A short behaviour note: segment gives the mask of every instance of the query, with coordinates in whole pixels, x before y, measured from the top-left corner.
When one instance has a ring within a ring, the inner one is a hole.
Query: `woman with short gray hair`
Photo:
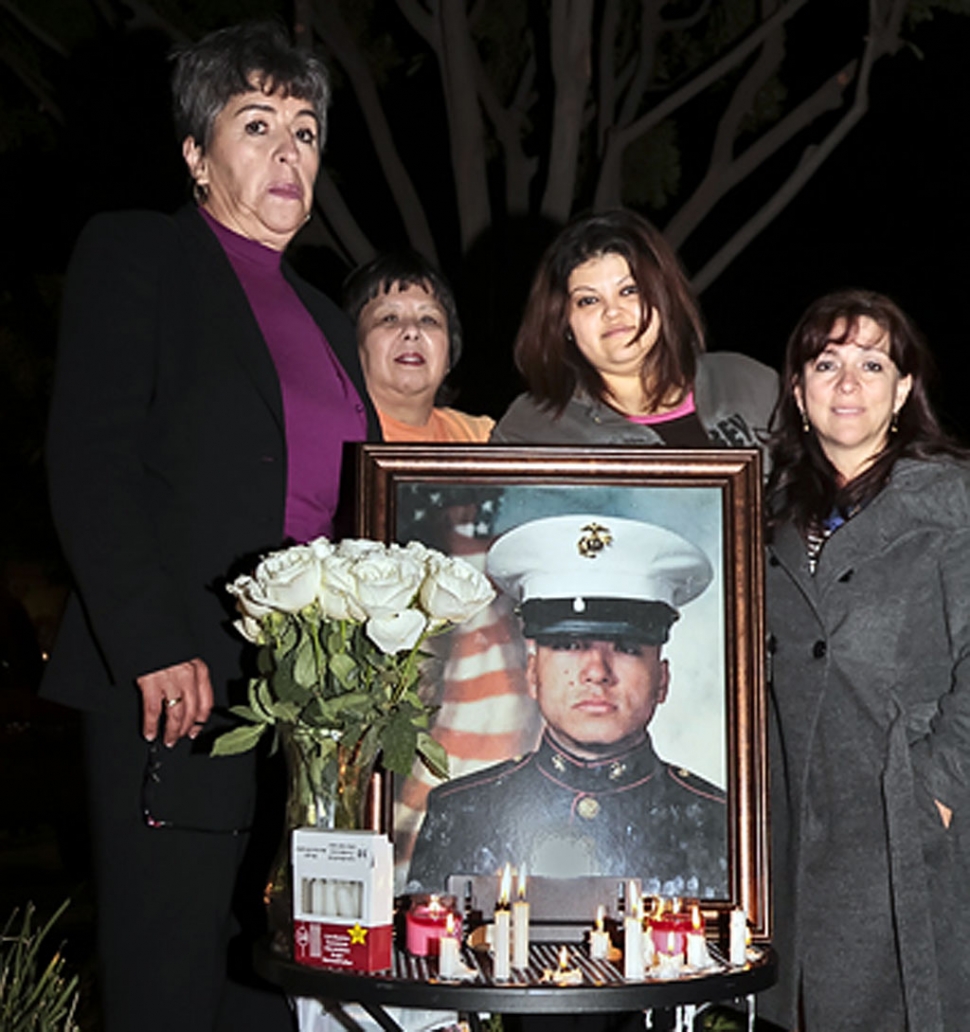
[[[83,710],[96,863],[104,1025],[107,1032],[197,1032],[288,1029],[292,1024],[283,996],[246,988],[228,975],[227,945],[235,930],[233,900],[258,893],[235,888],[252,836],[256,795],[253,756],[211,759],[206,742],[245,682],[241,638],[233,634],[224,577],[287,539],[302,541],[333,533],[338,517],[344,444],[380,436],[360,371],[353,328],[335,305],[292,272],[282,252],[310,216],[325,127],[329,85],[321,62],[291,45],[283,29],[271,23],[221,29],[177,54],[174,75],[176,119],[196,201],[172,216],[149,212],[117,212],[93,218],[78,242],[67,279],[48,445],[50,490],[55,520],[76,585],[43,686],[44,695]]]

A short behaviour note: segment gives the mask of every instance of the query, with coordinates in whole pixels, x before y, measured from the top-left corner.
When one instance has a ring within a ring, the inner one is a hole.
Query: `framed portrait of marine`
[[[449,778],[441,781],[420,763],[392,788],[396,892],[474,892],[480,904],[506,864],[530,877],[530,898],[547,919],[588,920],[635,878],[644,894],[699,900],[707,911],[743,907],[756,938],[770,937],[766,762],[760,454],[756,451],[446,445],[364,445],[358,454],[358,533],[364,537],[405,545],[413,540],[469,562],[488,576],[497,594],[489,607],[472,620],[433,640],[420,687],[437,707],[430,731],[449,754]]]

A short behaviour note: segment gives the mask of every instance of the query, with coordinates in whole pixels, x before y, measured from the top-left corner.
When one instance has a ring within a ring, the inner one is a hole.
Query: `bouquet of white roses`
[[[427,731],[433,709],[418,693],[422,645],[430,637],[472,617],[490,603],[495,594],[486,578],[469,564],[413,542],[404,547],[365,540],[343,540],[338,546],[322,538],[267,555],[251,575],[241,576],[228,586],[241,616],[235,626],[249,640],[259,645],[259,676],[250,682],[247,705],[232,708],[246,723],[218,737],[212,750],[215,755],[235,754],[252,748],[269,727],[288,726],[317,791],[334,788],[345,766],[366,767],[381,750],[384,767],[402,775],[409,773],[417,753],[437,775],[447,776],[447,755]]]

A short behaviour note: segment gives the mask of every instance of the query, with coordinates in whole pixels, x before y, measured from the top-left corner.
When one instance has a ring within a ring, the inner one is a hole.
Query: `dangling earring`
[[[804,410],[800,410],[802,419],[802,429],[803,433],[808,434],[811,430],[811,426],[808,419],[807,414]]]
[[[893,411],[890,428],[890,433],[893,434],[897,433],[899,428],[899,410]]]
[[[193,196],[199,206],[204,206],[209,198],[209,189],[208,185],[197,180],[193,182]]]

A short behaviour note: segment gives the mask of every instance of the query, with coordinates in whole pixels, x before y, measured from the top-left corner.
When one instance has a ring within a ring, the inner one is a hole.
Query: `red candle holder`
[[[677,913],[669,912],[663,913],[649,918],[650,933],[655,949],[658,953],[672,956],[686,953],[686,937],[688,932],[692,931],[692,920],[689,912],[683,911]]]
[[[419,957],[437,956],[439,952],[439,940],[448,934],[460,940],[462,931],[461,915],[457,912],[455,897],[450,895],[416,895],[411,897],[410,908],[405,916],[406,934],[406,946],[409,953]],[[452,920],[452,929],[450,934],[447,927],[449,916]]]

